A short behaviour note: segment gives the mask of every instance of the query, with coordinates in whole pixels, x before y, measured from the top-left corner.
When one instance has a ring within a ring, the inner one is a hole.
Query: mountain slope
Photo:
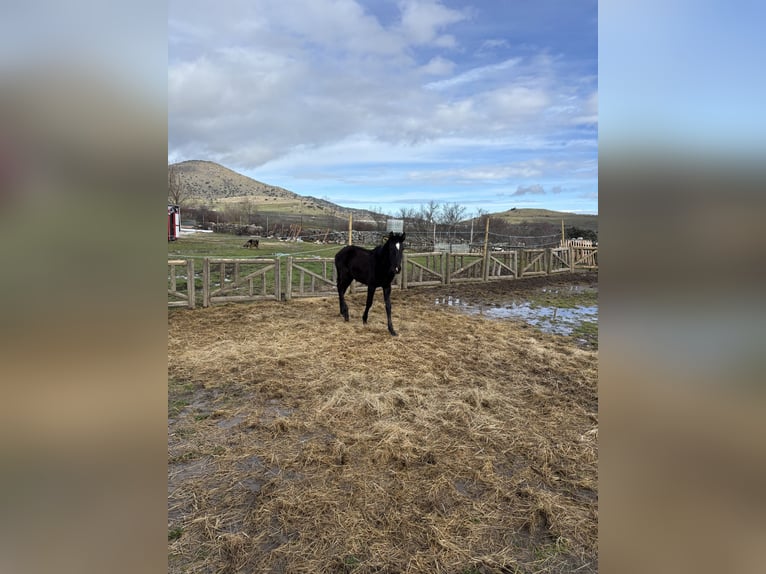
[[[346,217],[351,213],[357,221],[385,220],[386,216],[361,209],[347,208],[328,201],[311,196],[304,196],[286,189],[264,183],[241,174],[214,162],[198,160],[190,160],[170,165],[179,176],[183,190],[183,201],[189,206],[205,205],[225,208],[241,202],[254,202],[259,212],[265,214],[296,216],[300,214],[319,216]],[[513,209],[490,214],[491,217],[505,220],[508,224],[535,223],[549,223],[559,226],[563,218],[566,227],[573,226],[598,231],[598,219],[597,215],[585,215],[541,209]]]
[[[229,198],[238,198],[295,200],[301,197],[297,194],[285,189],[258,181],[238,173],[216,163],[207,161],[192,160],[173,164],[180,178],[184,188],[185,198],[189,200],[217,201]]]

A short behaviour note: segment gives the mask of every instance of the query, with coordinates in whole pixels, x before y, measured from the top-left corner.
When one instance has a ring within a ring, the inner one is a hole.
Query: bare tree
[[[245,217],[244,224],[250,225],[254,223],[255,216],[257,215],[257,205],[250,196],[239,202],[239,208],[241,212]],[[242,219],[242,215],[240,215],[240,219]]]
[[[424,206],[421,203],[420,210],[420,217],[427,225],[435,223],[438,217],[440,209],[439,203],[431,199],[428,204]]]
[[[442,208],[438,223],[444,224],[451,232],[455,227],[465,216],[466,208],[456,203],[446,203]]]
[[[469,243],[474,244],[474,223],[478,220],[479,224],[485,223],[485,219],[489,214],[488,210],[481,208],[477,208],[474,215],[471,218],[471,223],[470,232]]]
[[[181,180],[180,172],[176,165],[168,165],[168,203],[172,205],[181,205],[185,198],[184,187]]]

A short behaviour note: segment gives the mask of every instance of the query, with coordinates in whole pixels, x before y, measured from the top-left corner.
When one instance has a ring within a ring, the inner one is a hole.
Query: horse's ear
[[[406,237],[406,233],[403,232],[401,236],[401,240],[402,242],[404,241]]]
[[[392,232],[391,230],[388,237],[389,239],[393,238],[394,234],[393,230]]]

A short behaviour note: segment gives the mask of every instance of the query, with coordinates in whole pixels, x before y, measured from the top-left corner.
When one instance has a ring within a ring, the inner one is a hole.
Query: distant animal
[[[334,260],[337,273],[337,287],[339,296],[340,314],[349,322],[348,307],[343,296],[353,279],[367,285],[367,293],[366,306],[362,317],[363,323],[367,323],[368,313],[373,301],[375,291],[377,287],[381,287],[383,292],[389,332],[392,336],[397,336],[392,324],[391,313],[391,284],[396,274],[401,271],[403,250],[406,233],[398,234],[390,232],[385,243],[371,250],[352,245],[342,248],[335,256]]]
[[[243,247],[250,248],[254,248],[259,249],[259,240],[257,239],[249,239],[243,246]]]

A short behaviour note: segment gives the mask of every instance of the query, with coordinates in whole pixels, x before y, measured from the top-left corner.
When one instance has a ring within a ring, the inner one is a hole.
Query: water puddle
[[[531,300],[513,299],[502,301],[477,301],[450,295],[435,298],[435,305],[452,307],[469,314],[482,316],[491,319],[509,319],[520,320],[547,333],[571,336],[582,330],[583,326],[595,330],[598,323],[598,304],[594,300],[595,289],[591,287],[577,286],[568,286],[560,288],[543,288],[529,298]],[[578,299],[585,299],[578,305]]]
[[[478,305],[462,304],[461,309],[470,314],[475,314],[494,319],[518,319],[538,328],[543,332],[568,336],[573,334],[576,328],[584,322],[597,323],[598,306],[580,306],[572,308],[565,308],[537,306],[527,302],[521,302],[501,307]]]

